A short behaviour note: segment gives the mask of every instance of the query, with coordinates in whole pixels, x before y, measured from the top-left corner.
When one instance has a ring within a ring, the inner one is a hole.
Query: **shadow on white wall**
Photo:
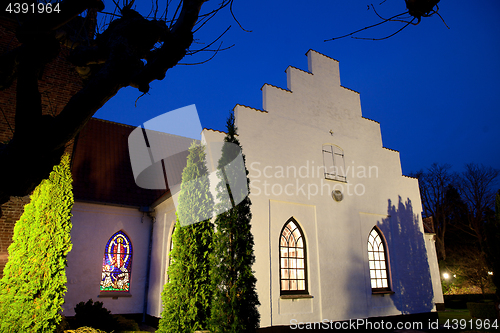
[[[388,200],[388,217],[377,223],[378,226],[385,235],[388,245],[390,258],[392,282],[392,286],[396,297],[393,298],[395,307],[404,314],[429,312],[434,308],[432,282],[425,244],[424,236],[419,226],[419,219],[418,215],[414,214],[411,201],[408,197],[405,203],[399,195],[399,201],[397,205],[393,205],[391,200]]]

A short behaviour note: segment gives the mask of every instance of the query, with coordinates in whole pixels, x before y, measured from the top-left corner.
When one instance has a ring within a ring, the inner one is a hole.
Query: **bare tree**
[[[457,186],[468,209],[465,221],[458,226],[464,231],[473,236],[480,242],[483,240],[485,223],[488,218],[488,214],[492,213],[495,202],[496,190],[495,186],[499,174],[499,170],[474,163],[470,163],[465,166],[465,171],[462,172],[457,182]]]
[[[101,107],[123,87],[132,86],[144,94],[148,92],[150,81],[164,79],[167,70],[175,66],[187,55],[203,51],[216,51],[221,48],[211,48],[212,42],[197,50],[191,49],[194,33],[202,27],[224,7],[231,8],[233,0],[223,0],[205,13],[200,12],[207,0],[168,0],[162,9],[156,1],[151,1],[151,9],[148,15],[142,15],[133,8],[134,0],[123,0],[122,5],[114,0],[115,9],[104,13],[104,3],[100,0],[75,0],[49,1],[53,5],[58,4],[59,14],[40,14],[24,15],[20,12],[12,14],[19,23],[15,34],[20,45],[0,55],[0,90],[8,88],[16,81],[16,112],[13,137],[9,142],[0,144],[0,205],[8,201],[11,196],[24,196],[30,193],[41,181],[48,176],[54,165],[58,164],[66,145],[83,127],[94,114]],[[83,88],[75,94],[56,116],[44,115],[38,79],[43,75],[45,66],[54,59],[62,56],[61,45],[71,48],[69,58],[84,81]],[[99,34],[90,33],[83,37],[72,38],[68,32],[68,26],[81,31],[91,18],[101,23]],[[25,3],[36,4],[41,1],[29,0]],[[103,14],[96,18],[94,14],[98,11]]]
[[[439,259],[446,259],[445,240],[445,235],[450,218],[453,206],[449,204],[447,192],[451,191],[453,179],[452,173],[450,172],[451,166],[447,164],[439,164],[435,163],[425,171],[421,171],[412,175],[419,179],[419,185],[423,208],[423,217],[430,221],[431,231],[436,234],[436,246],[437,254]]]

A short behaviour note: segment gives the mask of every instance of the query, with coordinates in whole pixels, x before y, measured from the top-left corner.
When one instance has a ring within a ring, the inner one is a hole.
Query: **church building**
[[[431,313],[444,302],[442,292],[433,235],[424,232],[418,180],[402,174],[399,152],[383,146],[379,123],[362,116],[359,93],[340,85],[339,62],[310,49],[307,53],[308,71],[287,67],[287,89],[266,84],[262,87],[263,101],[262,110],[237,104],[234,110],[236,126],[249,174],[255,261],[254,268],[260,305],[261,327],[289,326],[304,323]],[[72,249],[68,256],[68,281],[63,314],[72,317],[76,303],[90,299],[101,301],[113,314],[143,314],[151,318],[159,318],[162,312],[161,293],[166,282],[175,218],[175,203],[178,189],[168,185],[179,183],[182,170],[186,163],[187,151],[176,153],[169,162],[165,189],[145,189],[136,185],[130,159],[128,140],[135,127],[92,118],[75,141],[72,160],[75,201],[73,210]],[[207,146],[207,162],[214,171],[220,154],[212,143],[223,142],[225,133],[204,128],[199,141]],[[187,139],[165,133],[166,140],[174,146]]]

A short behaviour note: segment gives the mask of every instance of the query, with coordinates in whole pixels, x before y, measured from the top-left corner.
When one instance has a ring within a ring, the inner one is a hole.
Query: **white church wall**
[[[287,68],[288,90],[266,85],[262,87],[264,111],[239,105],[235,107],[236,124],[250,174],[253,223],[255,242],[257,287],[261,304],[261,326],[289,325],[291,319],[319,321],[323,319],[336,320],[408,313],[428,312],[433,309],[432,287],[420,213],[421,204],[416,180],[403,177],[398,152],[383,148],[379,123],[362,117],[358,93],[339,85],[338,62],[313,51],[308,51],[309,73],[291,67]],[[285,299],[280,296],[279,279],[279,235],[284,224],[294,213],[295,207],[312,207],[315,216],[299,220],[308,241],[308,273],[311,299]],[[368,233],[377,225],[387,239],[387,247],[390,254],[392,287],[396,294],[372,295],[367,255]],[[337,145],[344,150],[347,182],[324,179],[321,169],[323,162],[323,144]],[[335,187],[345,194],[341,202],[335,202],[330,194]]]
[[[437,289],[435,269],[437,262],[430,252],[434,245],[425,241],[420,213],[421,207],[417,180],[402,176],[399,152],[383,147],[380,126],[377,122],[362,117],[359,94],[340,85],[338,62],[313,51],[308,51],[309,73],[292,67],[287,68],[287,90],[267,85],[262,86],[264,111],[238,105],[234,108],[239,138],[245,155],[251,183],[252,217],[252,229],[255,239],[255,272],[260,303],[261,327],[291,324],[292,320],[304,321],[339,320],[424,312],[429,312],[440,299],[439,292],[433,297],[432,288]],[[307,261],[308,295],[304,297],[282,296],[280,292],[279,251],[280,233],[284,225],[292,216],[303,230],[307,246]],[[389,255],[391,293],[372,295],[367,249],[368,234],[376,226],[383,233]],[[323,172],[324,162],[323,145],[335,145],[343,148],[346,182],[326,179]],[[204,129],[201,141],[206,144],[223,141],[224,133]],[[208,149],[207,156],[211,171],[215,171],[220,152]],[[333,189],[341,189],[344,199],[338,203],[332,197]]]
[[[68,281],[67,286],[68,290],[65,296],[65,302],[63,306],[65,316],[71,316],[75,315],[74,308],[78,302],[91,300],[103,302],[104,306],[114,314],[142,313],[143,311],[148,253],[148,245],[151,220],[136,208],[129,208],[105,205],[75,202],[72,212],[72,221],[73,227],[71,233],[73,247],[67,258],[69,263],[66,272]],[[129,236],[133,249],[133,253],[130,283],[130,297],[120,297],[116,299],[109,297],[99,297],[103,258],[106,244],[112,235],[121,229]]]
[[[147,313],[152,316],[159,318],[163,310],[161,295],[165,284],[168,280],[167,270],[168,270],[170,246],[171,239],[176,219],[173,197],[168,197],[162,202],[153,207],[155,214],[155,222],[153,232],[151,267],[150,284],[148,298],[148,308]],[[178,194],[174,193],[175,198]]]
[[[434,298],[435,303],[440,303],[444,304],[444,297],[442,291],[440,272],[438,263],[437,254],[435,246],[435,234],[426,234],[426,246],[429,259],[430,270],[432,278],[434,293]]]

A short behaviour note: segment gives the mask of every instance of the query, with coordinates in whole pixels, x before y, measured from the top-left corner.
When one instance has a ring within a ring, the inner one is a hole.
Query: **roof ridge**
[[[243,107],[257,111],[263,113],[270,113],[267,111],[251,107],[246,105],[240,104],[239,103],[234,107],[239,106]],[[282,88],[277,88],[280,89]]]
[[[113,121],[99,118],[93,117],[88,121],[93,120],[94,120],[107,123],[123,126],[125,127],[136,128],[137,126],[130,125]]]
[[[287,68],[287,69],[290,68],[303,72],[307,74],[314,75],[313,73],[299,68],[292,65],[289,65]]]
[[[363,116],[361,116],[362,118],[379,124],[381,123],[377,121]]]
[[[349,90],[358,94],[359,94],[361,93],[357,91],[347,87],[340,85],[340,87],[345,89]]]
[[[399,151],[397,150],[385,147],[381,147],[384,149],[385,149],[395,152],[399,153]]]
[[[212,129],[210,128],[205,128],[207,127],[203,128],[203,130],[211,131],[216,132],[222,133],[223,134],[227,134],[226,132],[219,130]]]
[[[336,59],[326,55],[320,52],[310,48],[306,53],[306,55],[311,51],[323,56],[327,58],[335,61],[340,63],[340,61]]]
[[[286,91],[284,92],[294,93],[291,90],[279,87],[268,83],[264,83],[262,87],[261,86],[261,91],[263,87],[267,85],[268,86],[281,90]],[[306,72],[307,73],[312,75],[312,73]],[[299,68],[298,70],[300,70]]]

